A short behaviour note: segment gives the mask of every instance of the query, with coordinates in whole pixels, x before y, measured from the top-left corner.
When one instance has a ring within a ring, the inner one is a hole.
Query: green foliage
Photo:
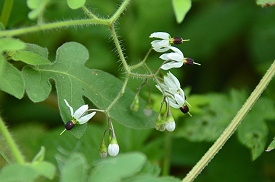
[[[67,0],[68,6],[72,9],[77,9],[81,7],[85,4],[86,0]]]
[[[180,128],[176,132],[178,137],[184,137],[191,141],[205,141],[212,142],[216,140],[220,135],[232,119],[234,114],[238,111],[245,100],[245,95],[243,92],[239,92],[235,90],[232,90],[229,97],[225,95],[221,94],[210,94],[206,95],[204,100],[206,100],[209,102],[200,110],[201,114],[199,115],[197,114],[191,117],[189,117],[185,120]],[[192,106],[191,111],[192,113]]]
[[[257,159],[262,153],[264,151],[267,139],[268,132],[268,128],[265,122],[267,120],[274,120],[275,118],[275,114],[274,110],[275,110],[274,102],[266,98],[260,98],[253,108],[252,109],[245,118],[242,123],[239,127],[237,131],[238,137],[241,143],[248,147],[251,151],[252,157],[253,160]]]
[[[20,50],[24,48],[25,48],[25,46],[24,42],[20,41],[22,40],[11,38],[0,38],[0,53],[6,51],[11,51]]]
[[[27,0],[27,6],[31,9],[32,9],[31,13],[30,11],[28,15],[29,19],[33,19],[32,20],[37,18],[38,16],[42,14],[46,6],[49,1],[50,0]]]
[[[45,177],[49,179],[53,179],[55,174],[55,167],[53,164],[43,161],[41,162],[34,162],[30,164],[12,164],[8,165],[1,169],[0,176],[1,180],[4,181],[22,181],[22,179],[24,179],[23,181],[36,181],[34,180],[41,176]]]
[[[106,109],[117,95],[122,87],[122,82],[118,79],[111,75],[102,71],[96,70],[91,70],[83,66],[88,57],[88,52],[85,47],[75,42],[70,43],[66,43],[57,50],[56,61],[49,65],[42,65],[34,68],[26,67],[23,70],[23,74],[26,86],[26,91],[30,99],[34,102],[39,102],[45,100],[48,96],[52,88],[49,80],[51,79],[55,80],[58,97],[58,101],[62,118],[65,123],[71,119],[70,111],[64,102],[65,98],[75,110],[84,104],[83,97],[84,96],[91,100],[95,106],[96,106],[100,109]],[[136,128],[150,128],[154,127],[155,115],[148,117],[140,110],[140,111],[134,113],[130,111],[131,99],[134,98],[134,93],[127,89],[125,94],[115,106],[110,111],[110,115],[113,119],[127,127]],[[82,136],[87,126],[84,124],[72,130],[73,134],[78,138]],[[144,106],[146,102],[142,101],[140,105]]]
[[[185,16],[190,9],[191,7],[191,0],[172,0],[173,7],[177,22],[177,23],[181,23],[184,19]]]
[[[1,79],[0,85],[0,89],[10,94],[19,99],[23,97],[24,91],[24,82],[20,71],[13,66],[13,65],[9,63],[0,55],[0,81]]]
[[[26,44],[26,48],[23,50],[16,51],[12,53],[9,54],[11,54],[11,58],[15,61],[19,61],[19,60],[27,64],[32,65],[37,65],[50,64],[51,62],[47,59],[48,55],[48,50],[37,45],[33,44]]]

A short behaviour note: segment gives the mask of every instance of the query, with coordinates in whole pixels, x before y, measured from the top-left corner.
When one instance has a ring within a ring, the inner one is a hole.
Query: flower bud
[[[135,112],[137,112],[139,109],[140,105],[139,98],[138,94],[136,94],[134,99],[130,107],[131,110]]]
[[[167,117],[167,121],[165,125],[165,129],[170,132],[174,131],[176,126],[175,120],[174,119],[172,115],[171,115]]]
[[[99,150],[101,158],[106,158],[107,156],[107,148],[103,139],[101,146],[100,145],[100,150]]]
[[[108,152],[110,156],[114,156],[118,155],[119,151],[119,146],[117,142],[116,138],[113,138],[108,146]]]
[[[164,131],[165,129],[166,122],[160,115],[160,113],[156,121],[155,125],[155,129],[159,131]]]
[[[145,106],[143,111],[146,116],[148,116],[152,115],[152,104],[147,102],[147,104]]]

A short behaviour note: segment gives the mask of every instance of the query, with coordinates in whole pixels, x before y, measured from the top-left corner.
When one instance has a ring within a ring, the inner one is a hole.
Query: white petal
[[[71,113],[71,116],[73,116],[73,109],[66,100],[67,99],[64,99],[65,103],[69,108]]]
[[[167,74],[170,79],[171,81],[172,79],[172,82],[177,86],[174,86],[178,89],[180,89],[180,83],[178,79],[170,72],[167,73],[169,74]]]
[[[73,116],[77,121],[88,109],[88,105],[83,105],[78,109],[76,110]]]
[[[152,33],[149,37],[150,38],[156,38],[165,39],[169,39],[170,37],[171,36],[167,33],[165,32],[156,32]]]
[[[172,61],[170,62],[169,62],[165,64],[164,63],[161,67],[161,69],[166,70],[168,70],[172,68],[178,68],[182,66],[184,64],[182,63]]]
[[[169,53],[167,56],[169,59],[170,60],[178,61],[179,62],[183,62],[184,60],[183,56],[177,53]]]
[[[82,117],[81,117],[78,119],[76,120],[80,123],[78,124],[83,124],[89,121],[96,113],[97,112],[93,112],[91,113],[86,115]]]
[[[167,55],[170,53],[164,53],[166,54],[162,54],[159,58],[161,58],[161,59],[166,61],[170,59],[169,58]]]
[[[182,106],[184,104],[185,100],[185,98],[184,98],[178,94],[174,94],[175,101],[179,104],[178,105]]]
[[[170,49],[174,51],[174,52],[179,54],[183,56],[183,54],[180,49],[176,48],[177,47],[170,46]]]
[[[153,49],[157,52],[165,52],[169,50],[169,47],[153,47]]]

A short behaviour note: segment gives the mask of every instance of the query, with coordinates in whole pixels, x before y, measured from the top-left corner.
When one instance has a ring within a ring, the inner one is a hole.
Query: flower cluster
[[[189,58],[185,58],[183,54],[178,48],[171,46],[171,44],[180,44],[184,41],[188,41],[190,40],[185,40],[181,38],[177,37],[171,38],[171,37],[168,33],[164,32],[155,32],[150,35],[149,38],[156,38],[161,40],[155,40],[151,42],[151,44],[154,50],[158,52],[165,52],[169,50],[171,50],[174,52],[166,53],[162,54],[160,57],[163,61],[164,59],[163,66],[162,64],[161,69],[166,70],[168,70],[172,68],[178,68],[182,66],[183,64],[187,65],[191,65],[195,64],[200,65],[200,64],[193,61],[193,59]]]
[[[158,83],[156,86],[162,93],[164,97],[164,100],[166,104],[166,111],[164,115],[165,116],[161,116],[161,110],[156,122],[156,129],[162,131],[166,130],[170,131],[174,131],[176,125],[170,110],[170,106],[174,108],[180,109],[184,113],[189,113],[189,109],[187,105],[186,97],[181,87],[179,80],[170,72],[168,72],[164,79],[162,83]],[[189,41],[181,38],[176,37],[172,38],[168,33],[162,32],[155,32],[148,37],[152,38],[156,38],[160,40],[155,40],[151,42],[152,48],[156,51],[162,53],[171,50],[172,52],[162,54],[159,58],[164,61],[160,68],[164,70],[169,70],[172,68],[179,68],[184,65],[191,65],[195,64],[200,65],[200,64],[195,62],[190,58],[185,58],[182,52],[177,48],[170,45],[175,44],[180,44],[184,41]]]

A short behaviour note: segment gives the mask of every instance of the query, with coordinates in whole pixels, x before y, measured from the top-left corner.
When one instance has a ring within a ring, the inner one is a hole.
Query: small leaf
[[[114,158],[108,158],[103,160],[95,165],[95,166],[92,170],[91,174],[89,178],[89,181],[93,182],[94,181],[102,181],[107,182],[120,181],[125,178],[128,177],[132,176],[140,171],[142,167],[145,163],[146,162],[146,158],[144,154],[140,153],[128,153],[126,154],[121,154],[117,156]]]
[[[265,151],[268,152],[269,152],[275,148],[275,138],[274,136],[273,140]]]
[[[50,64],[51,62],[38,54],[32,52],[26,51],[17,51],[11,56],[13,60],[18,61],[20,60],[21,61],[26,63],[30,65],[37,65]]]
[[[68,6],[72,9],[77,9],[81,7],[85,4],[86,0],[67,0],[67,2]]]
[[[60,181],[62,182],[75,181],[82,182],[86,182],[87,180],[87,166],[85,157],[83,155],[76,153],[75,153],[67,160],[61,170],[61,176]]]
[[[45,152],[45,147],[42,146],[40,150],[37,154],[32,161],[33,162],[42,162],[44,160]]]
[[[270,6],[274,6],[275,4],[275,0],[258,0],[256,1],[257,5],[259,5],[263,7]]]
[[[28,0],[27,2],[27,6],[31,9],[33,10],[31,11],[30,11],[28,15],[29,19],[33,19],[32,20],[37,18],[40,15],[38,14],[42,14],[45,8],[48,1],[49,0]]]
[[[0,90],[2,90],[14,96],[19,99],[23,97],[24,93],[24,82],[22,77],[21,72],[12,65],[9,63],[0,55]]]
[[[37,176],[43,176],[51,180],[52,179],[54,178],[55,174],[55,170],[56,170],[54,165],[48,162],[44,161],[42,162],[33,162],[31,165],[32,168],[37,172]]]
[[[188,11],[190,10],[191,6],[191,0],[172,0],[173,7],[177,22],[177,23],[181,23],[183,20]]]
[[[1,38],[0,41],[0,53],[4,51],[11,51],[20,50],[25,48],[25,43],[18,39],[10,38]]]

